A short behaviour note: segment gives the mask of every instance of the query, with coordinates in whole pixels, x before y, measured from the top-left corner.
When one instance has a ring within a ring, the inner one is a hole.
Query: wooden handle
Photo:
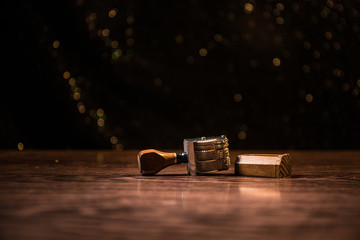
[[[173,165],[179,163],[177,160],[177,154],[175,153],[167,153],[152,149],[150,149],[146,150],[140,151],[137,157],[139,169],[142,175],[153,175],[165,168],[171,165]]]

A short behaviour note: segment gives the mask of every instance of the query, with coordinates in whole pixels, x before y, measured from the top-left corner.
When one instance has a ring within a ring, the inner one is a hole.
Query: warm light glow
[[[245,140],[247,136],[246,132],[244,131],[240,131],[238,134],[238,138],[241,140]]]
[[[200,56],[205,57],[203,56],[207,56],[208,51],[204,48],[201,48],[199,51]]]
[[[230,11],[227,15],[228,20],[229,20],[231,21],[235,19],[235,14],[231,12]]]
[[[282,3],[278,3],[277,2],[276,7],[279,11],[283,11],[284,9],[284,5]]]
[[[76,84],[76,79],[74,78],[70,78],[68,82],[70,86],[74,87]]]
[[[254,69],[255,68],[256,68],[258,64],[256,60],[253,59],[249,61],[249,63],[250,67]]]
[[[133,16],[128,16],[126,20],[128,24],[133,24],[135,20]]]
[[[133,46],[135,42],[133,38],[129,38],[128,40],[127,38],[127,45],[129,46]]]
[[[122,151],[123,149],[123,145],[121,144],[116,144],[115,146],[115,150],[118,151]]]
[[[315,59],[319,59],[320,57],[320,52],[316,50],[313,52],[313,56]]]
[[[248,28],[252,29],[255,28],[256,25],[254,21],[250,20],[248,22]]]
[[[276,21],[279,25],[282,25],[284,22],[284,18],[282,17],[278,17],[277,16]]]
[[[108,29],[104,29],[103,31],[102,29],[102,34],[104,37],[108,37],[110,34],[110,30]]]
[[[157,86],[161,86],[162,84],[162,79],[157,77],[157,78],[154,79],[154,85]]]
[[[187,63],[190,64],[194,64],[195,61],[193,56],[188,56],[186,59]]]
[[[308,103],[311,103],[313,101],[313,97],[312,94],[308,93],[310,94],[306,94],[305,99]]]
[[[71,75],[70,72],[66,71],[63,73],[63,78],[65,79],[69,79]]]
[[[111,18],[114,18],[115,17],[117,13],[116,9],[112,9],[108,12],[108,16]]]
[[[73,95],[73,99],[75,100],[79,100],[81,96],[82,95],[78,92],[75,92]]]
[[[244,12],[248,14],[251,14],[254,10],[254,6],[250,3],[245,3],[244,8]]]
[[[98,118],[97,123],[99,127],[103,127],[105,124],[105,123],[104,119],[99,119]]]
[[[119,46],[119,42],[115,40],[111,42],[111,47],[114,48],[118,48]]]
[[[84,113],[86,112],[86,107],[84,105],[80,105],[78,108],[78,111],[83,114]]]
[[[116,49],[112,54],[112,59],[118,59],[121,55],[122,57],[122,50],[118,49]]]
[[[118,143],[118,138],[116,136],[112,136],[110,139],[111,144],[113,144],[113,145]]]
[[[214,36],[214,40],[217,42],[221,42],[223,39],[222,35],[220,34],[215,34]]]
[[[324,35],[327,40],[331,40],[332,38],[333,37],[331,32],[325,32],[325,34]]]
[[[102,117],[104,114],[104,110],[100,108],[98,110],[97,108],[96,114],[100,117]]]
[[[131,28],[129,28],[125,30],[125,36],[128,37],[132,36],[133,34],[133,29]]]
[[[18,150],[21,151],[24,149],[24,144],[21,142],[20,141],[17,145]]]
[[[179,44],[183,43],[183,39],[184,40],[182,35],[178,34],[180,35],[176,35],[175,38],[176,43]]]
[[[342,48],[341,47],[340,43],[336,42],[334,42],[333,47],[336,51],[338,51]]]
[[[241,94],[240,93],[236,93],[234,96],[234,101],[237,102],[241,102],[243,98]]]
[[[58,47],[59,49],[60,44],[61,43],[57,40],[53,42],[53,48],[57,49]]]
[[[281,62],[279,58],[274,58],[273,61],[273,65],[277,67],[280,66]]]
[[[311,47],[311,43],[307,41],[305,41],[304,44],[304,48],[306,49],[310,49]]]
[[[310,71],[310,66],[308,65],[304,65],[303,68],[303,72],[305,73],[309,73]]]
[[[350,89],[350,85],[346,83],[344,83],[343,86],[343,90],[344,92],[348,92]]]

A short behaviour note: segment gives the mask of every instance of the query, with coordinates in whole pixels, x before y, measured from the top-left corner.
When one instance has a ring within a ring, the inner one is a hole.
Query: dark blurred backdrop
[[[226,134],[232,148],[257,149],[354,149],[359,147],[360,121],[360,1],[196,1],[168,1],[152,0],[114,1],[76,0],[71,1],[31,1],[2,3],[2,41],[0,140],[1,148],[21,149],[42,148],[86,148],[112,148],[118,150],[133,148],[181,148],[183,138]]]

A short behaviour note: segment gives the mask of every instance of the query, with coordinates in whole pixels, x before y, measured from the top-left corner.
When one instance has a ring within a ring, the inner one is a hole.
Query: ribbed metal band
[[[194,161],[196,169],[196,174],[207,174],[222,170],[226,170],[229,168],[230,164],[229,150],[228,147],[229,146],[227,137],[223,135],[216,137],[205,137],[193,139],[185,139],[185,142],[192,142],[193,144]]]

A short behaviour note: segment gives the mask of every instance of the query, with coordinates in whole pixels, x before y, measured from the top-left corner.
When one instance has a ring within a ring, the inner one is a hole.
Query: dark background
[[[69,149],[112,148],[117,150],[133,148],[181,148],[183,138],[225,134],[230,140],[231,148],[258,149],[355,149],[359,147],[360,121],[360,1],[302,1],[298,3],[285,1],[124,1],[31,1],[2,4],[2,40],[0,138],[1,148],[16,149],[20,141],[27,148]],[[274,58],[280,59],[280,66],[274,66]]]

